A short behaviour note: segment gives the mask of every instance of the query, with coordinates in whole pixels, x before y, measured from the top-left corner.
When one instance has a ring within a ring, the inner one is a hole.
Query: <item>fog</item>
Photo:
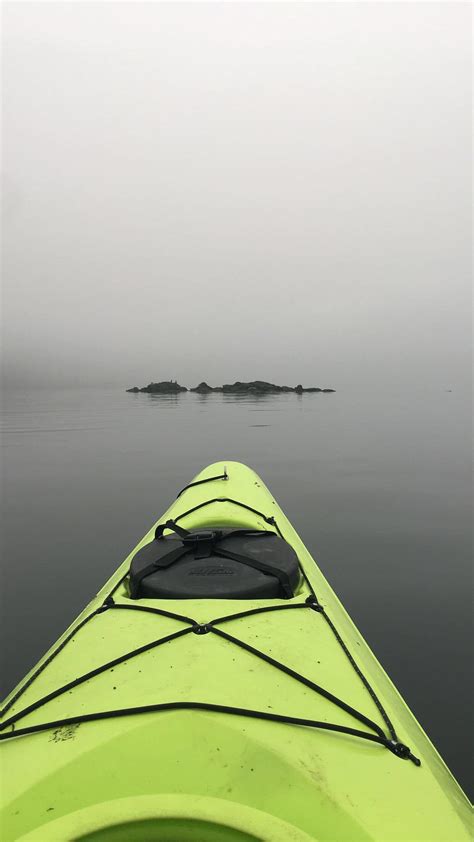
[[[275,382],[347,388],[351,384],[451,388],[469,383],[470,337],[470,8],[468,3],[40,3],[7,3],[4,10],[3,170],[3,343],[6,385],[116,384],[123,387],[171,377],[190,387],[203,379],[215,385],[237,379],[267,379]]]

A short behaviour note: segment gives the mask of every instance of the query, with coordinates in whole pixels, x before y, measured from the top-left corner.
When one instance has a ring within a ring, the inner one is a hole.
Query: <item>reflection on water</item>
[[[217,460],[238,460],[253,466],[271,488],[383,664],[466,789],[469,775],[465,738],[470,726],[468,635],[470,613],[469,407],[457,393],[372,395],[359,392],[253,395],[181,393],[177,395],[131,394],[119,390],[81,389],[8,393],[3,403],[4,509],[4,681],[8,690],[52,643],[181,489],[204,465]]]

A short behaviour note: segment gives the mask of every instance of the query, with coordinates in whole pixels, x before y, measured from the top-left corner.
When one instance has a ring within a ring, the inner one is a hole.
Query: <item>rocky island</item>
[[[146,393],[171,394],[189,391],[186,387],[180,385],[175,381],[162,381],[160,382],[151,382],[147,386],[140,388],[136,386],[125,391],[129,392],[136,393],[142,392]]]
[[[287,392],[293,392],[299,394],[312,392],[331,393],[336,391],[331,388],[309,387],[304,387],[300,384],[294,387],[288,386],[281,386],[264,381],[256,380],[257,381],[243,382],[237,381],[233,384],[225,384],[222,386],[213,387],[209,385],[204,381],[196,387],[189,389],[189,391],[201,394],[208,394],[216,392],[235,394],[273,394]],[[136,393],[169,394],[174,394],[188,391],[187,387],[182,386],[175,381],[169,381],[153,382],[144,387],[139,388],[135,386],[126,390],[127,392]]]

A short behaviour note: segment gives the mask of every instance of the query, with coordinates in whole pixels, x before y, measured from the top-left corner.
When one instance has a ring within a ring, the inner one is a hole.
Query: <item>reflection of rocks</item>
[[[203,381],[196,387],[190,389],[190,391],[200,394],[209,394],[215,392],[221,392],[233,394],[275,394],[285,392],[293,392],[299,394],[307,392],[318,392],[331,393],[336,390],[328,388],[311,387],[305,388],[300,383],[295,387],[285,386],[281,386],[264,381],[258,381],[243,382],[237,381],[233,384],[225,384],[221,387],[213,387]],[[151,383],[142,388],[134,387],[126,390],[127,392],[136,393],[140,392],[160,394],[174,394],[188,391],[187,388],[180,385],[175,381],[164,381],[156,383]]]

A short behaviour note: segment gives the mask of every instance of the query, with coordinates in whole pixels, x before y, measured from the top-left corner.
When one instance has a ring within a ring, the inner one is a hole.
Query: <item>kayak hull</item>
[[[156,524],[42,661],[6,700],[2,725],[3,838],[7,840],[76,839],[118,842],[123,839],[316,840],[469,840],[470,804],[345,611],[303,543],[260,478],[243,464],[228,462],[206,467],[157,523],[176,518],[187,530],[220,525],[278,531],[297,553],[304,576],[300,591],[291,600],[130,600],[126,577],[134,553],[153,539]],[[387,749],[391,736],[386,719],[420,766]],[[354,711],[383,732],[387,745],[349,732],[371,732]],[[315,593],[320,611],[310,602]]]

